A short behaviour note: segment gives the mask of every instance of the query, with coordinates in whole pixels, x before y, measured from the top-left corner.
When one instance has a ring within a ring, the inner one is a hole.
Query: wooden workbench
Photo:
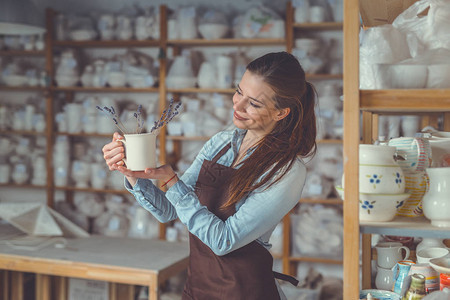
[[[58,248],[53,244],[36,251],[14,249],[5,244],[0,244],[0,270],[36,273],[36,300],[50,300],[50,276],[70,277],[104,281],[116,283],[145,286],[149,286],[149,300],[157,300],[159,295],[159,285],[172,276],[177,274],[186,268],[188,263],[188,243],[176,243],[163,241],[126,238],[115,238],[103,236],[93,236],[86,238],[67,239],[67,246],[63,248]]]

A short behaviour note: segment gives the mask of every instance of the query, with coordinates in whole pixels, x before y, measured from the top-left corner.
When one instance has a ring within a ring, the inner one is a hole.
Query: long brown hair
[[[297,59],[292,55],[286,52],[276,52],[267,54],[254,60],[247,65],[247,70],[251,73],[262,77],[263,81],[269,85],[275,93],[273,100],[277,109],[289,108],[290,112],[286,117],[277,122],[273,130],[258,143],[254,152],[239,165],[231,179],[230,192],[230,199],[223,205],[223,209],[235,204],[247,194],[261,187],[268,188],[280,180],[290,169],[298,157],[304,157],[313,156],[316,151],[316,130],[315,103],[316,93],[312,84],[306,81],[304,71]]]

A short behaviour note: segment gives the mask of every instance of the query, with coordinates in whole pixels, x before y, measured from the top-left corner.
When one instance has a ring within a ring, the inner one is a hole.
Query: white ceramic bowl
[[[58,86],[62,87],[66,87],[75,86],[78,82],[79,79],[78,76],[62,75],[57,75],[55,78],[55,80]]]
[[[360,221],[375,222],[385,222],[393,220],[396,214],[398,209],[403,205],[405,200],[411,195],[407,193],[395,194],[379,194],[359,193],[359,215]],[[340,197],[343,199],[344,195],[344,189],[338,185],[336,189]]]
[[[434,258],[429,261],[430,266],[437,271],[437,272],[446,274],[450,274],[450,255],[446,255],[448,256],[438,258]]]
[[[96,37],[96,32],[92,30],[80,29],[78,30],[72,30],[69,35],[70,35],[70,38],[75,41],[92,40]]]
[[[14,86],[14,87],[18,86],[22,86],[26,85],[27,81],[28,81],[26,76],[20,75],[7,75],[9,76],[4,76],[3,79],[4,83],[8,86]]]
[[[196,87],[195,86],[197,80],[195,77],[193,78],[177,76],[166,77],[166,84],[167,88],[168,88],[178,89]]]
[[[218,39],[225,37],[228,32],[229,28],[227,25],[223,24],[205,23],[206,24],[201,24],[197,27],[202,37],[209,40]]]
[[[449,88],[450,86],[450,64],[438,64],[434,65],[429,65],[428,67],[428,71],[427,88]]]
[[[428,70],[426,65],[400,64],[379,64],[375,66],[375,73],[378,85],[377,88],[395,88],[416,89],[425,88],[427,84]]]

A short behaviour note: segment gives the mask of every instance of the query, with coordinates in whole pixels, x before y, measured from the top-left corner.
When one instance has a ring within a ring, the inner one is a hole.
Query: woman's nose
[[[246,102],[244,98],[240,98],[242,99],[236,99],[236,101],[234,101],[233,108],[234,110],[241,111],[245,110],[245,102]]]

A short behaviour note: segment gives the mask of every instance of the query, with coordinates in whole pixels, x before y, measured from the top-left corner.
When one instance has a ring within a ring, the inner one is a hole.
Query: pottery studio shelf
[[[45,55],[45,50],[3,50],[1,51],[0,52],[0,56],[40,56],[44,57]]]
[[[207,46],[211,47],[224,46],[263,46],[276,45],[285,46],[287,40],[283,39],[260,38],[246,39],[224,38],[222,39],[209,40],[205,39],[193,39],[181,40],[183,39],[169,40],[167,42],[168,46],[175,47],[191,47],[200,46],[204,47]]]
[[[401,236],[424,237],[439,238],[443,239],[450,238],[450,231],[448,227],[440,227],[432,226],[429,220],[424,217],[413,218],[403,217],[396,217],[393,221],[385,222],[360,222],[360,232],[362,233]]]
[[[295,23],[294,22],[293,27],[300,30],[304,29],[305,30],[342,30],[343,28],[343,23],[341,22],[321,22],[319,23]]]
[[[86,92],[93,93],[91,92],[98,93],[158,93],[159,89],[156,87],[141,88],[121,87],[85,87],[81,86],[61,87],[56,87],[56,86],[51,88],[52,91],[59,92]]]
[[[111,48],[144,47],[159,47],[161,43],[159,40],[100,40],[88,40],[84,41],[53,41],[53,47],[75,47],[90,48],[88,47],[95,48]]]

